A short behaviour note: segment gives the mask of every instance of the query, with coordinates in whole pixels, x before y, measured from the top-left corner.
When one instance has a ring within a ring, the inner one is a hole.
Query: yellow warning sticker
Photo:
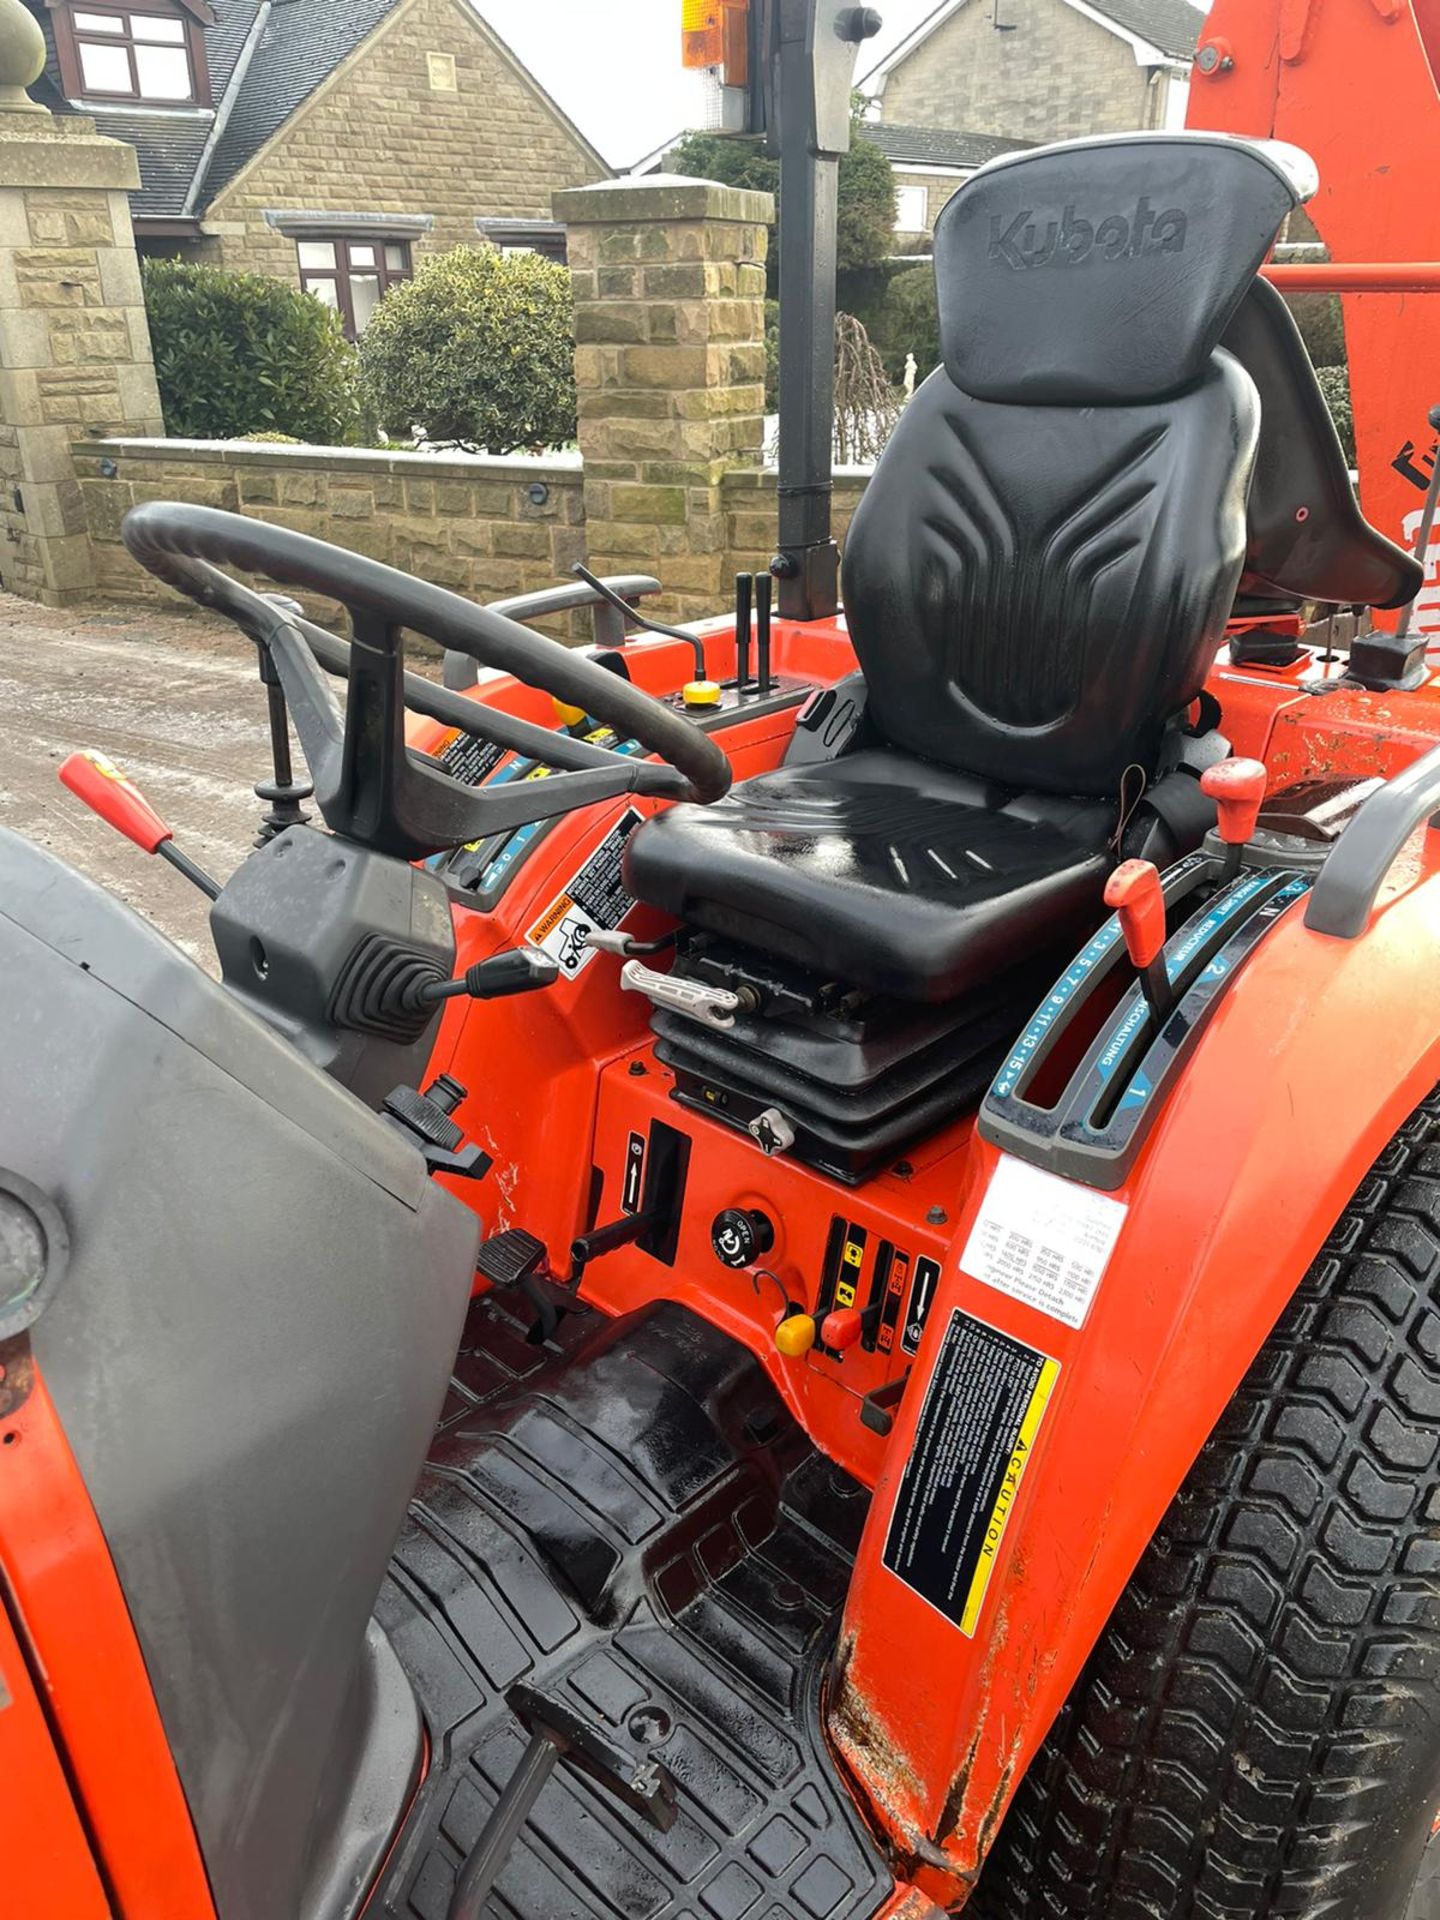
[[[1061,1370],[1054,1358],[958,1310],[953,1311],[923,1402],[919,1426],[886,1536],[884,1566],[972,1638],[1002,1560],[1002,1550]]]

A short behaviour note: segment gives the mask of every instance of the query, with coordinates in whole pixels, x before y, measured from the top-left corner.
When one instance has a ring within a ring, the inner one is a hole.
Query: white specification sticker
[[[965,1274],[1076,1329],[1082,1328],[1127,1216],[1127,1204],[1004,1155],[997,1166],[961,1260]]]
[[[591,932],[616,930],[635,903],[623,884],[622,865],[628,839],[643,818],[638,811],[629,808],[576,872],[542,916],[527,930],[526,941],[555,959],[565,977],[579,976],[600,951],[588,943]]]

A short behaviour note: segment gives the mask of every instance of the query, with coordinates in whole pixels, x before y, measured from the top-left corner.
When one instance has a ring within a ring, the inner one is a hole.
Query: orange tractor
[[[1361,517],[1313,370],[1265,262],[1318,181],[1305,152],[1274,139],[1162,132],[1027,151],[980,170],[944,210],[935,241],[944,359],[905,412],[848,535],[838,612],[824,438],[836,162],[866,9],[790,0],[751,22],[786,174],[780,552],[727,617],[684,631],[647,620],[652,580],[578,581],[503,614],[291,532],[202,508],[146,504],[125,525],[133,556],[256,642],[277,754],[261,845],[220,886],[111,766],[77,755],[61,776],[102,814],[208,891],[220,982],[49,853],[0,832],[0,1911],[33,1920],[916,1920],[956,1911],[996,1920],[1430,1920],[1440,1909],[1440,827],[1440,717],[1413,612],[1423,567]],[[340,599],[352,618],[342,641],[231,571]],[[572,652],[524,624],[563,605],[597,607],[596,646]],[[405,674],[404,629],[443,644],[467,689]],[[1350,610],[1348,651],[1316,609]]]

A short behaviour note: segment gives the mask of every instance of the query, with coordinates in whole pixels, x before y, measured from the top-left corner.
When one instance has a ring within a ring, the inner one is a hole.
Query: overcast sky
[[[648,153],[698,118],[696,82],[679,68],[681,0],[476,0],[478,8],[611,164],[623,168]],[[884,31],[861,51],[861,71],[866,70],[933,8],[937,0],[883,0]]]
[[[679,65],[681,0],[474,0],[478,8],[613,166],[625,168],[700,119],[699,82]],[[877,0],[885,22],[881,34],[862,49],[858,70],[864,74],[936,7],[938,0]],[[1210,0],[1196,0],[1208,12]]]

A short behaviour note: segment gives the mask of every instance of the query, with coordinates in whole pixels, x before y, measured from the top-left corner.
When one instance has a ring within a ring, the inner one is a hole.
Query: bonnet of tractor
[[[1423,569],[1363,521],[1304,345],[1261,267],[1316,175],[1293,146],[1166,131],[1029,150],[982,168],[947,205],[935,238],[943,360],[905,411],[837,558],[813,419],[850,75],[870,9],[781,3],[717,25],[748,50],[786,167],[787,433],[775,571],[739,581],[735,613],[681,631],[644,614],[653,579],[581,580],[497,611],[284,529],[203,508],[148,503],[125,522],[131,554],[255,642],[276,755],[259,844],[223,884],[200,869],[118,768],[77,754],[60,771],[74,794],[209,895],[220,981],[43,850],[0,835],[0,1776],[24,1783],[18,1912],[132,1920],[925,1920],[963,1910],[993,1920],[1429,1920],[1440,1778],[1435,1462],[1440,1456],[1440,1001],[1440,712],[1409,616]],[[340,600],[350,637],[332,636],[255,579]],[[597,645],[572,652],[525,623],[593,606]],[[446,685],[405,671],[406,631],[447,649]],[[1311,628],[1314,607],[1351,609],[1348,652]]]

